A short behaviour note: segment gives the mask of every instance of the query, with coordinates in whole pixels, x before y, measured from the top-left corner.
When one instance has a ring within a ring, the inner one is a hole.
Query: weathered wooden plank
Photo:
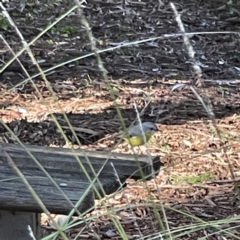
[[[16,210],[19,211],[41,212],[43,211],[20,178],[6,181],[0,183],[0,209]],[[27,178],[32,187],[38,195],[50,212],[68,214],[72,207],[70,203],[63,197],[61,192],[46,178],[39,179],[38,177],[33,177],[31,178]],[[84,194],[88,184],[84,183],[80,183],[78,187],[70,187],[72,186],[60,187],[74,205]],[[94,206],[94,195],[92,190],[86,194],[86,196],[84,199],[78,209],[81,212],[87,211],[89,209]],[[1,182],[3,179],[1,172],[0,173]]]
[[[21,211],[42,212],[42,210],[37,202],[28,190],[20,178],[16,175],[12,169],[7,169],[7,166],[0,166],[0,209],[5,209]],[[31,171],[30,175],[26,168],[23,172],[29,183],[48,209],[51,212],[55,213],[68,214],[73,207],[64,197],[62,194],[53,184],[41,171]],[[69,176],[62,175],[59,173],[54,176],[49,172],[50,175],[67,196],[70,201],[75,205],[81,197],[82,197],[89,185],[88,181],[82,179],[83,174]],[[116,191],[119,187],[119,183],[112,175],[108,174],[109,175],[102,175],[99,179],[106,194]],[[94,193],[93,189],[88,192],[78,208],[78,211],[83,212],[94,206],[94,200],[98,195]],[[105,196],[97,182],[95,185],[101,196]],[[125,181],[125,177],[120,180]]]
[[[102,168],[107,158],[108,159],[107,163],[101,171],[102,174],[107,173],[113,173],[113,169],[112,164],[115,168],[115,169],[120,176],[124,176],[136,178],[143,178],[139,170],[140,165],[145,176],[148,176],[152,174],[152,168],[157,172],[159,171],[161,163],[160,162],[159,157],[152,157],[150,160],[148,156],[140,155],[136,156],[129,154],[123,154],[98,151],[76,150],[75,153],[80,159],[85,168],[88,173],[92,173],[92,172],[86,158],[86,155],[88,157],[94,170],[97,172]],[[38,160],[46,170],[52,170],[56,171],[60,170],[61,173],[70,172],[76,172],[78,173],[83,172],[76,159],[76,158],[70,149],[54,148],[34,146],[30,145],[26,145],[29,150]],[[8,152],[8,153],[13,160],[18,163],[18,167],[23,166],[30,168],[38,168],[32,159],[25,151],[21,146],[13,144],[0,144],[3,149]],[[2,151],[0,147],[0,164],[1,162],[1,151]]]
[[[38,204],[32,196],[22,181],[9,164],[5,152],[6,152],[24,175],[50,212],[66,214],[72,209],[71,205],[62,195],[62,194],[53,184],[40,169],[24,149],[17,145],[11,144],[0,144],[0,209],[5,209],[36,212],[42,212]],[[74,205],[85,192],[89,185],[89,181],[73,154],[69,149],[63,149],[31,146],[27,146],[33,155],[61,188]],[[139,164],[146,175],[151,173],[151,163],[146,157],[139,156],[137,162],[132,155],[118,154],[112,154],[103,169],[99,175],[99,180],[106,194],[110,194],[118,189],[119,185],[115,172],[116,171],[121,181],[124,182],[126,178],[132,175],[137,178],[141,176],[138,170]],[[100,170],[109,155],[109,152],[97,152],[85,151],[92,165],[93,169],[97,172]],[[78,209],[81,212],[86,211],[94,205],[94,198],[97,196],[92,189],[86,195],[82,203]],[[87,162],[83,151],[80,150],[76,152],[87,171],[91,179],[94,179],[94,175]],[[155,162],[153,165],[155,170],[159,170],[161,162],[157,159],[150,159]],[[100,189],[99,183],[96,182],[95,186],[102,196],[104,195]],[[115,171],[111,165],[111,162],[115,166]]]

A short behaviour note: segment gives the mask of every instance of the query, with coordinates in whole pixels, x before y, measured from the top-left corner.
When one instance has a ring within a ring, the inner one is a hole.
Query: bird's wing
[[[135,126],[134,126],[129,129],[129,134],[134,137],[134,136],[138,136],[142,135],[142,133],[139,125]]]

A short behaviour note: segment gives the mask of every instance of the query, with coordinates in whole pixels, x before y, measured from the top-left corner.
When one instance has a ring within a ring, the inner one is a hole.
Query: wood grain
[[[37,164],[27,152],[20,145],[10,144],[0,144],[0,209],[5,209],[38,212],[43,212],[21,179],[10,165],[7,159],[6,154],[10,157],[18,168],[24,175],[50,212],[66,214],[72,209],[71,204],[66,200],[62,194],[39,167],[38,163],[45,169],[67,196],[72,203],[76,204],[80,198],[86,194],[82,202],[78,208],[80,212],[88,210],[94,205],[94,199],[99,196],[95,190],[100,191],[100,197],[115,192],[119,187],[119,181],[124,182],[127,178],[131,176],[138,179],[142,177],[139,168],[140,166],[145,176],[152,177],[152,166],[155,171],[159,171],[160,163],[159,158],[151,158],[150,160],[145,156],[138,156],[137,159],[132,155],[120,154],[105,152],[88,151],[78,150],[72,153],[70,149],[54,148],[25,145],[38,162]],[[86,193],[86,190],[90,184],[89,177],[92,181],[98,174],[98,180],[94,184],[95,187]],[[77,160],[76,156],[78,156],[83,168],[82,168]],[[88,178],[84,171],[84,167],[87,172]],[[118,175],[119,179],[115,176]]]

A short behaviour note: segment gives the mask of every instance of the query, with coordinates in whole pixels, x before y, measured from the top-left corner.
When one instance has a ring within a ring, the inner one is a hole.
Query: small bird
[[[152,135],[158,131],[160,131],[159,130],[155,124],[151,122],[145,122],[143,123],[142,124],[142,129],[139,123],[138,125],[137,125],[130,128],[128,131],[129,136],[128,137],[124,137],[124,140],[129,144],[134,147],[143,145],[145,142],[144,143],[143,131],[146,137],[146,142],[148,142]]]

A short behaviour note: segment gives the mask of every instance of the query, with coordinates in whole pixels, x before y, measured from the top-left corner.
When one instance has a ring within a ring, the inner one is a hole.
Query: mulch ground
[[[119,105],[126,127],[136,120],[136,107],[143,121],[152,121],[158,124],[161,133],[154,136],[148,146],[148,151],[154,155],[160,155],[164,166],[157,178],[144,184],[130,180],[126,189],[110,198],[107,207],[102,205],[101,201],[96,202],[96,208],[88,217],[103,213],[112,205],[117,210],[117,215],[130,239],[149,239],[149,235],[162,239],[156,234],[164,230],[158,223],[156,212],[149,203],[149,194],[159,208],[160,203],[164,203],[169,229],[176,229],[177,239],[195,239],[209,235],[208,239],[220,239],[216,229],[209,225],[188,235],[178,235],[183,227],[191,224],[237,217],[239,213],[239,196],[236,190],[240,180],[240,113],[239,62],[240,40],[238,35],[233,33],[191,35],[190,40],[195,52],[196,61],[202,70],[203,86],[196,89],[199,94],[209,105],[215,115],[218,132],[201,104],[188,87],[170,92],[174,85],[181,83],[190,84],[195,77],[188,54],[181,37],[173,35],[179,31],[173,12],[167,1],[137,1],[98,1],[92,0],[85,4],[84,12],[97,40],[97,48],[101,50],[111,47],[116,49],[100,53],[113,88],[114,102],[98,68],[96,58],[92,56],[57,67],[61,63],[92,52],[88,38],[76,12],[72,13],[40,38],[30,47],[43,70],[53,69],[47,72],[47,78],[52,89],[51,91],[39,75],[33,78],[38,93],[31,82],[23,82],[26,76],[16,60],[0,74],[0,112],[1,120],[6,123],[14,133],[24,143],[47,146],[79,148],[62,113],[66,113],[84,149],[132,152],[130,148],[117,137],[122,129],[115,107],[115,103]],[[175,3],[187,32],[239,31],[239,2],[234,5],[227,4],[223,1],[210,1],[182,0]],[[42,1],[39,5],[34,1],[28,1],[25,5],[15,0],[5,5],[28,43],[49,24],[69,9],[69,1]],[[75,228],[67,234],[72,237],[82,230],[81,239],[96,239],[96,235],[101,239],[121,239],[116,231],[111,218],[105,215],[89,222],[86,228]],[[7,40],[14,52],[18,52],[23,46],[11,27],[7,25],[0,32]],[[38,73],[37,68],[32,64],[28,54],[24,53],[19,58],[30,75]],[[0,141],[10,143],[17,142],[10,133],[0,124]],[[0,42],[2,60],[1,67],[13,56],[4,43]],[[231,234],[239,235],[238,223],[233,221],[221,226],[222,230],[235,226]],[[56,117],[69,141],[65,142],[51,115]],[[120,47],[124,44],[145,39],[158,36],[159,39]],[[220,233],[228,239],[235,238],[229,233]],[[161,208],[157,210],[166,225]],[[141,152],[145,153],[147,148],[141,147]],[[136,203],[138,207],[129,207]]]

